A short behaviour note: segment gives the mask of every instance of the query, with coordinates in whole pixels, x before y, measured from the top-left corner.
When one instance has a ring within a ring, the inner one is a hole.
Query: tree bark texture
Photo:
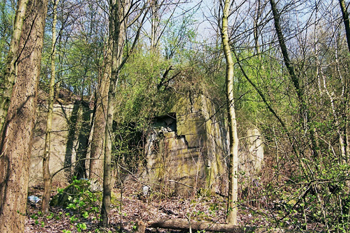
[[[345,106],[346,112],[343,120],[345,123],[344,130],[343,134],[345,135],[343,140],[342,136],[343,137],[341,134],[339,139],[344,141],[343,146],[344,147],[343,152],[345,149],[345,157],[347,162],[350,159],[348,158],[349,152],[350,147],[349,149],[348,130],[349,132],[348,125],[348,120],[349,116],[348,109],[349,92],[347,89],[346,94],[346,95],[343,101],[343,105]],[[350,51],[350,27],[349,14],[347,10],[346,4],[344,0],[339,0],[340,8],[341,6],[342,15],[346,33],[347,42],[348,48],[349,53]],[[346,79],[345,81],[347,85],[348,83],[348,79]]]
[[[230,4],[230,0],[225,0],[224,9],[222,19],[222,30],[221,34],[222,38],[223,48],[226,60],[226,87],[227,103],[227,107],[229,126],[229,134],[230,146],[229,150],[230,155],[229,174],[229,180],[228,203],[228,213],[227,222],[230,224],[237,225],[237,212],[238,212],[236,204],[237,200],[238,184],[237,176],[238,172],[238,142],[237,127],[234,104],[234,64],[229,43],[228,32],[228,20]]]
[[[13,86],[15,82],[16,78],[16,65],[18,61],[18,53],[20,45],[19,45],[25,16],[29,0],[19,0],[17,3],[17,7],[14,24],[13,32],[9,50],[7,57],[4,71],[0,80],[0,131],[2,131],[5,120],[10,102]]]
[[[344,0],[339,0],[339,2],[341,9],[343,20],[345,28],[347,41],[348,49],[350,53],[350,27],[349,14],[347,10],[346,5]]]
[[[112,81],[110,84],[108,98],[107,119],[105,131],[105,138],[104,159],[104,163],[103,186],[103,195],[101,211],[101,226],[106,227],[108,226],[109,212],[110,212],[111,194],[113,185],[111,181],[112,179],[112,147],[113,135],[112,131],[113,119],[114,107],[113,102],[114,104],[116,82]]]
[[[48,109],[46,129],[43,162],[43,170],[44,188],[44,192],[42,198],[42,212],[47,213],[49,209],[49,205],[51,192],[51,186],[52,180],[49,167],[51,148],[51,134],[52,128],[53,108],[55,93],[55,61],[56,51],[55,47],[56,41],[56,35],[57,13],[57,7],[59,0],[53,0],[53,15],[52,34],[51,57],[51,75],[49,88]]]
[[[95,118],[94,122],[93,131],[92,142],[91,140],[90,169],[89,176],[90,180],[97,180],[102,183],[103,177],[103,167],[104,145],[104,139],[106,123],[107,115],[108,94],[111,73],[112,47],[111,42],[113,40],[109,39],[106,54],[104,61],[105,66],[104,68],[104,72],[99,82],[97,97]]]
[[[261,16],[262,13],[261,4],[260,0],[259,0],[255,3],[257,4],[254,17],[254,22],[253,20],[254,25],[253,32],[254,36],[255,50],[257,57],[258,55],[259,60],[261,60],[260,48],[259,39],[259,20]]]
[[[159,7],[158,0],[149,0],[149,2],[151,10],[151,47],[152,49],[156,49],[158,45],[158,31],[160,22],[159,17]]]
[[[122,56],[125,39],[126,18],[124,18],[124,12],[128,4],[128,0],[110,0],[110,24],[109,26],[111,43],[112,47],[112,56],[111,75],[109,89],[108,94],[107,115],[105,133],[104,162],[103,187],[103,195],[101,211],[101,220],[100,225],[104,227],[108,227],[108,216],[110,211],[110,207],[111,195],[113,185],[111,181],[112,179],[112,143],[114,138],[112,132],[113,120],[113,116],[115,111],[116,95],[116,89],[118,81],[120,65],[122,64]]]
[[[17,233],[24,232],[24,228],[27,198],[30,159],[37,100],[37,88],[40,74],[41,54],[43,42],[43,36],[47,6],[47,0],[34,0],[28,2],[26,15],[20,40],[21,53],[18,61],[17,72],[17,81],[13,88],[11,100],[8,111],[1,140],[0,151],[0,232],[4,233],[9,232]]]

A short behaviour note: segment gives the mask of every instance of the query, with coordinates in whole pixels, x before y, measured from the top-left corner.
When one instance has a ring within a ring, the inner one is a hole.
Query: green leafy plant
[[[58,189],[58,194],[53,201],[55,205],[62,205],[80,215],[85,218],[88,218],[91,213],[95,214],[99,213],[98,197],[98,193],[92,193],[90,190],[90,181],[83,179],[80,180],[74,179],[72,183],[64,189]],[[70,215],[66,212],[66,216]]]
[[[54,217],[54,213],[49,213],[51,214],[45,217],[48,219],[48,220],[53,218]]]
[[[77,227],[77,231],[80,232],[83,230],[86,230],[87,228],[86,224],[84,223],[78,223],[76,227]]]
[[[99,218],[100,207],[98,202],[99,198],[99,193],[94,193],[90,191],[90,181],[86,179],[81,179],[79,180],[74,177],[73,181],[70,185],[63,189],[59,188],[57,191],[58,194],[52,199],[51,205],[58,206],[62,206],[71,211],[67,213],[59,212],[55,219],[60,219],[61,216],[65,215],[70,221],[72,225],[71,227],[76,229],[79,232],[86,230],[87,228],[86,224],[80,220],[87,219],[91,216],[92,220],[98,220]],[[50,219],[56,216],[54,214],[50,214],[45,218]]]
[[[69,218],[71,223],[73,223],[79,219],[74,215],[73,216]]]

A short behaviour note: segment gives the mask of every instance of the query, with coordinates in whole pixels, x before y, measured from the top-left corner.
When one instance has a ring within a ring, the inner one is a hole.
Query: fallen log
[[[169,219],[165,220],[153,221],[147,223],[147,227],[156,228],[161,228],[179,230],[187,230],[191,228],[192,230],[199,231],[205,231],[224,232],[243,233],[252,232],[256,232],[257,228],[255,227],[247,227],[237,226],[225,224],[218,224],[207,222],[189,222],[188,220],[182,219]]]

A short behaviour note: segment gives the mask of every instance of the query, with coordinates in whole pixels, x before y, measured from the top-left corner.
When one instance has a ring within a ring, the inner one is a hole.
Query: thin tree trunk
[[[111,75],[109,89],[108,94],[107,115],[105,133],[104,161],[103,188],[103,195],[101,211],[101,218],[100,225],[104,227],[108,227],[108,222],[110,209],[111,195],[113,183],[111,182],[112,178],[112,144],[113,136],[112,132],[113,120],[113,116],[115,107],[116,93],[116,88],[118,81],[118,72],[122,59],[122,50],[124,42],[124,26],[126,19],[122,23],[125,1],[123,6],[122,4],[123,0],[110,0],[110,24],[109,26],[111,43],[112,47],[112,56]]]
[[[254,25],[253,30],[254,36],[255,50],[257,57],[258,55],[259,60],[261,60],[260,50],[259,39],[259,19],[261,15],[262,10],[261,9],[261,4],[260,0],[257,1],[256,12],[255,10],[256,14],[254,17],[253,21]]]
[[[339,0],[339,3],[341,8],[343,20],[345,28],[347,41],[348,47],[349,53],[350,51],[350,29],[349,14],[346,8],[346,5],[344,0]]]
[[[33,131],[36,114],[37,94],[37,89],[39,80],[41,59],[41,54],[43,43],[43,37],[47,7],[47,0],[38,0],[34,1],[29,1],[20,41],[21,54],[17,66],[17,80],[14,86],[1,140],[0,151],[1,151],[0,164],[0,232],[24,232],[24,228],[28,188],[30,158],[33,139]]]
[[[100,80],[98,89],[96,107],[95,119],[93,129],[93,135],[91,145],[91,150],[90,171],[89,176],[90,180],[99,180],[102,184],[103,174],[103,167],[104,143],[104,139],[106,123],[107,115],[108,94],[110,81],[111,71],[112,49],[112,42],[111,37],[108,42],[107,49],[107,53],[105,57],[105,69],[103,74]]]
[[[16,13],[14,24],[12,37],[9,50],[6,61],[5,68],[0,81],[0,132],[3,128],[3,124],[4,124],[10,102],[13,86],[15,82],[16,78],[16,68],[18,61],[20,42],[20,39],[23,27],[24,20],[27,9],[27,6],[30,0],[19,0],[17,4],[17,8]]]
[[[159,25],[158,5],[158,0],[150,0],[151,12],[151,48],[155,50],[157,47],[157,40],[158,42],[157,36],[157,32]]]
[[[56,35],[57,13],[57,7],[59,0],[53,0],[53,14],[52,35],[51,58],[51,76],[49,88],[48,109],[45,142],[44,148],[43,167],[44,191],[42,199],[42,204],[41,208],[44,213],[47,213],[49,209],[49,205],[51,192],[51,188],[52,178],[51,178],[49,166],[51,149],[51,134],[52,128],[53,108],[55,93],[55,59],[56,51],[55,47],[56,39]]]
[[[280,15],[277,9],[276,4],[274,0],[270,0],[270,3],[274,20],[275,29],[277,34],[279,43],[283,58],[292,82],[296,91],[299,103],[300,109],[300,126],[309,132],[311,141],[311,147],[315,158],[319,157],[319,153],[315,136],[314,130],[309,127],[310,120],[307,107],[307,104],[304,97],[304,91],[301,86],[300,81],[297,74],[296,75],[295,69],[289,57],[288,51],[282,31],[280,24]],[[303,124],[305,119],[306,125]]]
[[[222,38],[223,48],[226,60],[226,84],[227,106],[229,125],[230,154],[229,179],[228,206],[228,213],[227,222],[230,224],[237,225],[237,212],[238,212],[236,204],[237,200],[238,184],[237,178],[238,164],[238,142],[237,127],[234,104],[234,92],[233,88],[234,82],[234,65],[230,47],[229,43],[228,32],[228,20],[230,4],[230,0],[225,0],[225,2],[222,20]]]
[[[112,128],[113,121],[114,105],[115,91],[117,80],[111,80],[109,89],[108,100],[107,119],[105,131],[105,139],[104,162],[103,186],[103,195],[101,211],[101,220],[100,225],[104,227],[108,227],[108,222],[110,209],[111,197],[112,187],[113,185],[111,181],[112,179],[112,141],[113,137]]]
[[[274,19],[275,29],[278,37],[280,48],[282,52],[283,58],[293,84],[296,91],[299,103],[300,113],[300,127],[308,131],[310,135],[311,145],[312,150],[315,158],[319,158],[319,150],[317,146],[317,142],[315,136],[315,131],[309,125],[310,121],[308,112],[308,108],[307,104],[305,100],[304,91],[300,84],[299,79],[296,73],[293,65],[290,60],[287,48],[280,24],[280,15],[277,9],[276,4],[274,0],[270,0],[270,3]],[[306,169],[303,168],[304,172],[304,176],[308,179],[313,179],[314,173],[312,172],[306,172]],[[321,205],[323,215],[327,217],[327,211],[324,207],[320,198],[318,195],[320,205]],[[327,218],[325,218],[325,224],[328,228]],[[320,168],[317,165],[313,167],[317,170]],[[303,124],[304,118],[306,123],[305,126]],[[304,167],[302,162],[301,165]]]
[[[342,15],[346,33],[347,42],[349,53],[350,51],[350,27],[349,14],[347,10],[346,5],[344,0],[339,0],[340,8],[341,6]],[[348,114],[348,109],[349,108],[345,107],[345,114],[343,121],[345,122],[344,131],[344,136],[345,134],[344,140],[345,152],[346,156],[346,160],[348,160],[349,149],[348,134],[348,127],[347,127],[349,115]],[[346,89],[344,98],[343,103],[344,106],[348,106],[349,91]],[[346,85],[348,83],[348,79],[346,79],[345,81]]]
[[[105,227],[108,226],[108,221],[109,209],[113,184],[112,169],[112,143],[114,138],[112,133],[113,127],[113,115],[115,111],[116,101],[116,89],[119,78],[119,72],[126,62],[130,55],[133,51],[138,40],[140,33],[142,27],[140,26],[137,31],[133,42],[131,48],[125,58],[123,58],[123,51],[126,39],[126,31],[128,22],[128,16],[127,14],[130,9],[130,0],[110,0],[110,39],[112,39],[112,58],[111,75],[108,96],[107,117],[106,121],[105,138],[104,164],[103,187],[103,194],[100,225]],[[141,25],[142,25],[145,20],[147,13],[146,11],[141,21]],[[137,19],[141,15],[145,8],[143,8]]]

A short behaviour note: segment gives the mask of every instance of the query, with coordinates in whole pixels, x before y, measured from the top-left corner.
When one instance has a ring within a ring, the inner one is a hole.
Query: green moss
[[[155,170],[155,178],[158,179],[163,179],[164,175],[164,161],[162,157],[163,155],[163,141],[160,141],[159,144],[159,151],[157,155],[155,165],[156,163]]]
[[[111,204],[114,206],[120,206],[120,197],[118,197],[116,193],[112,192],[111,193]]]
[[[209,189],[204,188],[200,188],[198,192],[198,196],[199,195],[203,197],[211,197],[213,196],[213,192]]]
[[[111,204],[114,206],[119,206],[120,204],[120,194],[119,196],[114,192],[112,190],[111,195]],[[98,199],[101,204],[102,201],[103,193],[101,192],[96,192],[95,194],[97,199]]]

